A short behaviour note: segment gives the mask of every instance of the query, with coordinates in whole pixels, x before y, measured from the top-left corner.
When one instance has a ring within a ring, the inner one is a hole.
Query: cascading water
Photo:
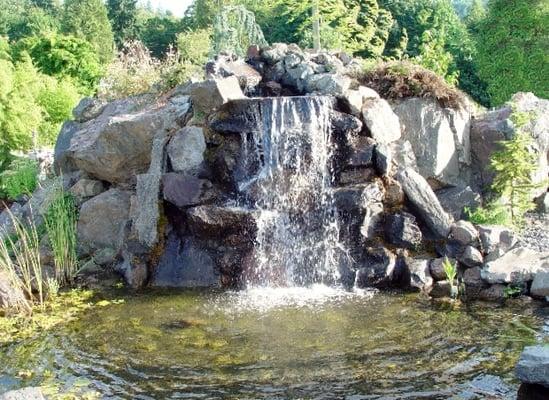
[[[337,283],[339,258],[346,253],[339,240],[339,231],[332,189],[333,178],[332,165],[334,147],[331,137],[330,111],[333,106],[333,99],[326,97],[282,97],[261,100],[255,117],[258,129],[250,134],[243,134],[244,160],[246,170],[255,172],[252,178],[242,183],[240,188],[250,206],[258,210],[258,230],[255,248],[255,266],[248,276],[248,285],[275,286],[302,286],[317,283]]]

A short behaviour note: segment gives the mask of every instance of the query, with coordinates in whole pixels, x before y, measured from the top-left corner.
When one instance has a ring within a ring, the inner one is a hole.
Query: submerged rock
[[[539,384],[549,388],[549,345],[539,345],[537,346],[529,346],[524,349],[521,355],[515,370],[517,377],[521,382],[531,384]]]

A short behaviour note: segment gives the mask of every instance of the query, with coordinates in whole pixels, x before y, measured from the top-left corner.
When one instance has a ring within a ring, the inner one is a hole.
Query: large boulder
[[[210,79],[193,86],[191,93],[192,102],[195,112],[201,113],[207,115],[229,101],[237,99],[246,98],[240,87],[239,81],[236,76],[230,76],[230,77],[219,79]]]
[[[190,108],[190,103],[187,97],[171,99],[164,104],[150,103],[145,105],[132,102],[130,98],[124,103],[106,106],[101,115],[94,119],[79,125],[77,129],[73,129],[59,139],[56,148],[56,163],[65,165],[65,168],[73,167],[85,172],[91,176],[114,184],[129,183],[134,183],[135,176],[146,171],[149,166],[153,139],[156,134],[172,131],[178,128],[180,123],[186,116]],[[71,143],[64,152],[66,142]]]
[[[204,160],[204,153],[206,150],[206,144],[203,129],[199,127],[184,127],[175,134],[170,141],[167,147],[167,152],[172,168],[175,172],[179,172],[190,175],[198,174],[203,166]]]
[[[482,271],[482,278],[487,282],[491,284],[502,283],[506,283],[519,284],[532,281],[537,273],[544,271],[549,271],[549,254],[545,253],[539,253],[527,248],[519,247],[511,250],[501,257],[493,261],[487,262]]]
[[[531,384],[538,384],[549,388],[549,345],[538,345],[536,346],[529,346],[524,349],[521,355],[515,370],[517,377],[521,382]]]
[[[549,270],[541,271],[537,272],[535,276],[530,289],[530,293],[533,297],[542,298],[549,298]]]
[[[397,179],[402,186],[404,192],[415,210],[433,232],[442,238],[446,239],[451,228],[452,219],[444,210],[440,204],[436,196],[427,182],[423,177],[411,168],[407,168],[398,172]]]
[[[469,181],[471,160],[470,141],[470,113],[464,109],[456,109],[442,108],[436,100],[423,98],[411,98],[400,102],[394,107],[394,111],[400,120],[403,128],[402,137],[411,143],[417,162],[419,172],[424,178],[437,182],[443,186],[450,185],[467,185]]]
[[[83,203],[80,211],[77,230],[79,243],[90,253],[94,251],[107,247],[113,248],[117,250],[121,248],[124,236],[124,230],[129,219],[130,201],[130,193],[122,190],[113,188]]]
[[[221,54],[211,61],[206,64],[206,70],[207,78],[212,79],[226,78],[227,77],[234,76],[237,78],[241,88],[247,93],[253,93],[256,89],[262,79],[261,74],[243,60],[235,57]]]
[[[511,120],[513,112],[525,113],[529,118],[525,126],[520,129],[530,134],[533,139],[532,150],[536,153],[537,167],[533,177],[535,182],[543,182],[548,178],[549,170],[549,100],[538,98],[531,93],[516,93],[509,103],[498,109],[487,113],[479,118],[475,119],[472,124],[471,137],[475,182],[480,189],[490,188],[494,178],[494,172],[485,167],[490,164],[490,159],[493,153],[501,149],[500,142],[506,140],[510,140],[516,135],[516,128]],[[539,195],[546,191],[547,185],[542,185],[535,194]]]
[[[372,138],[381,144],[388,144],[401,138],[401,125],[398,117],[393,111],[387,100],[372,98],[367,100],[363,103],[362,116],[365,124]]]

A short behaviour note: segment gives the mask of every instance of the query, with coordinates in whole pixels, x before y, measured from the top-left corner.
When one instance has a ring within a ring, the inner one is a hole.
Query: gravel
[[[525,228],[519,235],[519,240],[521,245],[530,248],[539,252],[549,252],[549,214],[528,213],[526,216]]]

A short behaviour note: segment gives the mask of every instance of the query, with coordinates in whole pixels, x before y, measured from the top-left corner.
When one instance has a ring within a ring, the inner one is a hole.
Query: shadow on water
[[[307,289],[258,289],[239,293],[157,292],[128,296],[125,303],[88,310],[80,320],[4,348],[0,355],[0,385],[8,389],[54,381],[68,388],[76,382],[100,393],[102,398],[142,399],[175,398],[239,399],[246,398],[385,399],[394,398],[486,398],[488,391],[496,398],[513,398],[518,387],[513,377],[513,368],[523,347],[533,341],[542,321],[539,309],[509,306],[504,308],[476,304],[457,308],[423,299],[415,295],[345,292],[322,287]],[[22,377],[20,371],[33,371],[30,377]],[[480,397],[473,396],[480,391],[485,390]]]

